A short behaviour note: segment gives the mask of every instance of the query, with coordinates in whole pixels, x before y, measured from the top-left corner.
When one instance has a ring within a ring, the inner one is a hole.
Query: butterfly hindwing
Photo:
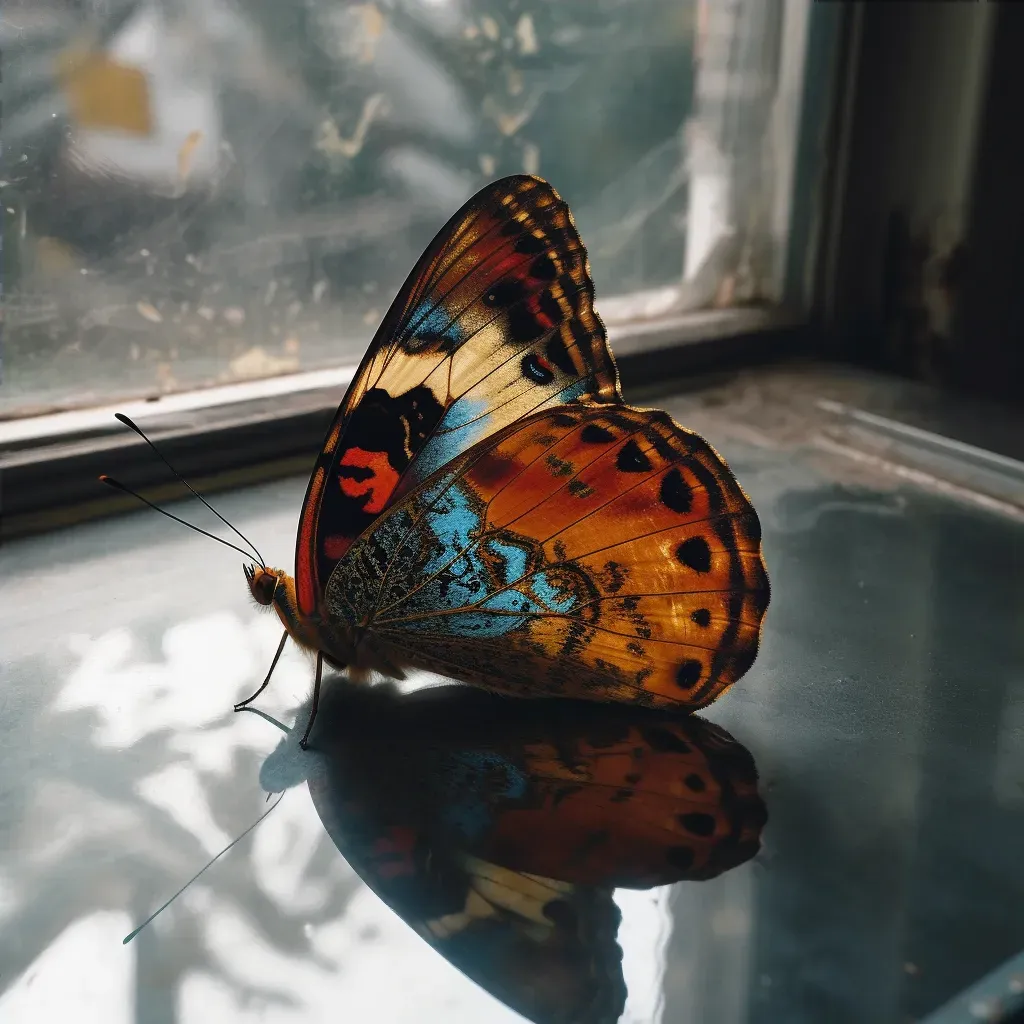
[[[526,175],[501,179],[481,191],[450,220],[424,253],[382,322],[334,420],[313,473],[304,502],[297,542],[296,581],[300,610],[312,615],[330,574],[353,540],[402,492],[407,491],[475,443],[532,412],[583,397],[600,402],[619,402],[618,380],[602,323],[593,308],[593,290],[586,253],[566,204],[545,181]]]
[[[589,716],[576,704],[551,710],[556,723],[507,755],[527,784],[518,791],[507,785],[490,800],[489,827],[472,846],[475,852],[501,864],[584,885],[604,885],[640,889],[682,881],[709,880],[745,862],[757,854],[767,813],[757,789],[757,775],[752,756],[723,730],[695,716],[666,716],[640,709],[605,711],[602,707]],[[557,724],[558,718],[583,720],[570,727]]]
[[[327,583],[326,604],[337,624],[363,628],[399,662],[506,692],[553,695],[694,709],[709,704],[746,671],[754,659],[770,591],[760,551],[760,526],[754,510],[720,457],[702,438],[678,426],[667,414],[622,406],[574,405],[534,414],[460,456],[392,508],[353,547]]]

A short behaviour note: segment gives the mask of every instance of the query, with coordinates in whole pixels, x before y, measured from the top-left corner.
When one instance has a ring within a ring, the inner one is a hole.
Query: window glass
[[[779,91],[780,67],[802,66],[799,53],[782,59],[794,15],[806,2],[637,0],[408,0],[357,4],[332,0],[8,0],[2,18],[5,89],[2,174],[4,220],[5,370],[0,417],[355,363],[422,248],[461,203],[490,179],[523,171],[543,175],[567,198],[590,253],[600,309],[609,322],[771,300],[786,224],[786,171],[797,92]]]

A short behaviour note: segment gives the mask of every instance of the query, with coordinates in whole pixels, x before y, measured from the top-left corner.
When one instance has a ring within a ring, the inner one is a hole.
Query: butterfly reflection
[[[314,732],[315,757],[306,762],[308,785],[317,811],[332,840],[362,879],[433,947],[470,978],[535,1024],[613,1024],[624,1010],[626,991],[617,934],[621,914],[611,895],[616,887],[644,889],[676,882],[711,879],[755,856],[766,817],[751,754],[720,728],[696,717],[672,716],[648,709],[612,707],[559,700],[513,700],[464,687],[444,686],[402,694],[390,686],[365,687],[336,680],[325,694]]]

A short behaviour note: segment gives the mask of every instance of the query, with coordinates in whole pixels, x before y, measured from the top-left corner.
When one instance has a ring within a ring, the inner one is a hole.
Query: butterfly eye
[[[246,575],[253,598],[261,605],[268,606],[272,604],[278,581],[277,577],[273,573],[253,567],[246,567]]]

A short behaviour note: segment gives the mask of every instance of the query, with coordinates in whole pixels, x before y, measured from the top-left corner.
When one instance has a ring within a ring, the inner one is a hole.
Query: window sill
[[[0,422],[0,472],[2,476],[3,533],[6,538],[41,532],[137,507],[135,499],[103,489],[96,477],[106,472],[141,490],[150,500],[164,502],[184,496],[185,490],[137,437],[112,418],[115,411],[135,419],[193,485],[207,492],[308,472],[331,419],[356,368],[352,365],[116,404]],[[630,388],[724,366],[765,361],[803,348],[806,334],[801,317],[779,308],[753,307],[685,314],[653,320],[609,323],[609,335],[628,397]]]

